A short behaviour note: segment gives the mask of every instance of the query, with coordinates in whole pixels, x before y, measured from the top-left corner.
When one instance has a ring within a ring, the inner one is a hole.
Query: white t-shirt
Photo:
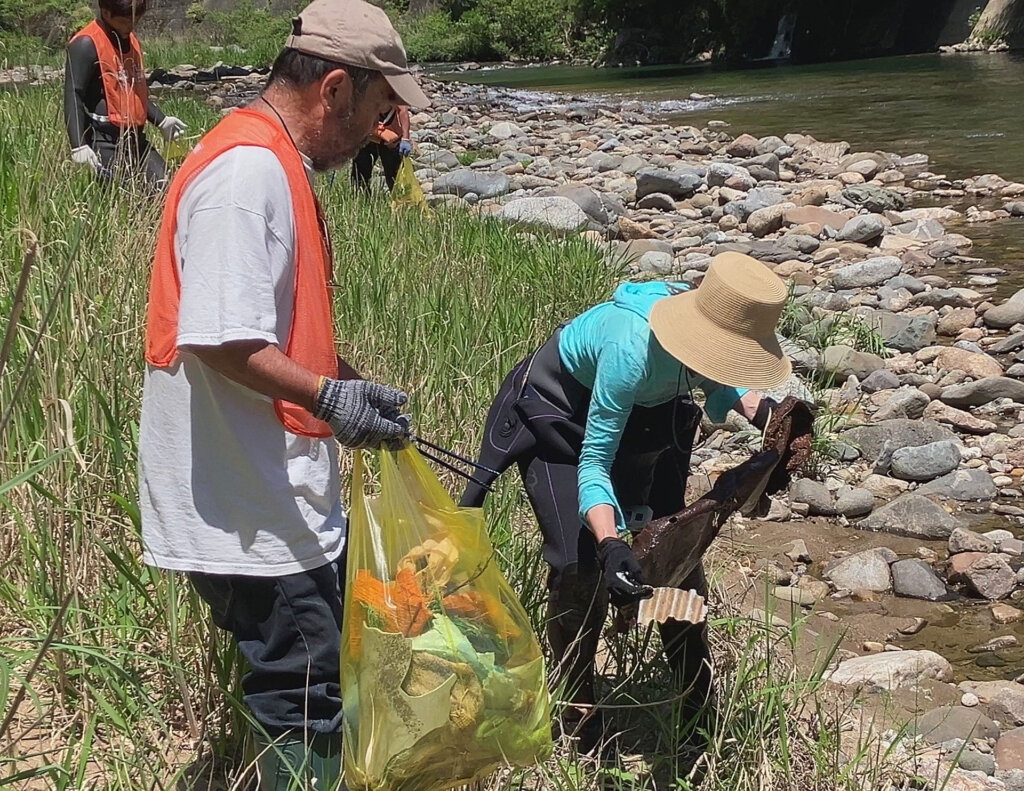
[[[187,351],[189,346],[214,346],[233,340],[262,339],[283,347],[289,335],[294,287],[294,231],[291,199],[285,172],[274,154],[265,148],[248,146],[232,148],[211,162],[186,189],[179,204],[175,245],[181,278],[177,362],[166,370],[146,366],[139,444],[139,476],[144,562],[172,570],[259,576],[279,576],[315,568],[337,558],[344,547],[346,522],[341,506],[337,443],[333,440],[293,435],[282,426],[270,399],[215,372]]]

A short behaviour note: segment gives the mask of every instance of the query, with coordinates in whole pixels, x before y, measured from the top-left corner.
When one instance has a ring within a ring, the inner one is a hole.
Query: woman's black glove
[[[602,567],[605,584],[608,590],[611,603],[617,607],[623,607],[643,599],[650,598],[654,589],[644,583],[642,571],[630,548],[623,540],[616,538],[606,538],[598,545],[598,556]]]
[[[765,429],[772,415],[779,405],[774,399],[767,397],[762,397],[755,414],[750,423],[756,428],[763,432]]]

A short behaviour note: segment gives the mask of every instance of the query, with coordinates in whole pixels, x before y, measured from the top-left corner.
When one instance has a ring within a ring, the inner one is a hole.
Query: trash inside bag
[[[438,791],[473,782],[503,765],[530,765],[546,757],[551,749],[550,701],[541,651],[521,603],[498,567],[480,509],[458,509],[416,449],[408,447],[396,452],[380,452],[380,496],[368,498],[364,492],[365,467],[362,452],[356,452],[351,501],[341,669],[344,722],[345,783],[348,788],[382,791]]]
[[[427,206],[426,200],[420,184],[416,178],[410,158],[404,157],[396,176],[392,191],[392,199],[394,204],[409,204],[414,206],[423,207]]]

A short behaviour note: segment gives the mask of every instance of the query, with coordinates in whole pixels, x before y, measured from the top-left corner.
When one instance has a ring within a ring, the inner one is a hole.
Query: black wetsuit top
[[[85,145],[93,145],[94,130],[100,132],[105,138],[117,137],[121,132],[115,125],[96,121],[89,114],[106,117],[107,113],[104,89],[95,45],[89,37],[83,35],[68,44],[65,77],[64,109],[68,136],[72,149]],[[166,117],[150,98],[147,104],[147,117],[149,122],[157,125]],[[127,51],[130,44],[120,39],[114,31],[108,31],[112,41],[121,51]]]

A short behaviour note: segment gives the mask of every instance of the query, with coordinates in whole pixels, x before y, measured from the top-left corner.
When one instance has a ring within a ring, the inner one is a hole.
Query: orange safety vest
[[[140,44],[133,32],[130,36],[128,53],[121,53],[111,40],[107,32],[95,20],[72,37],[72,41],[83,36],[91,39],[96,49],[104,90],[108,122],[123,129],[144,127],[147,121],[147,107],[149,95]]]
[[[401,140],[401,127],[398,110],[394,108],[384,122],[378,121],[374,132],[371,136],[372,141],[381,143],[390,147],[396,147]]]
[[[176,224],[179,202],[190,183],[217,156],[237,146],[259,146],[272,150],[285,171],[291,195],[295,233],[293,306],[291,327],[284,352],[290,359],[317,374],[333,378],[338,375],[330,297],[328,287],[333,261],[322,211],[310,184],[304,164],[293,142],[281,125],[267,116],[249,109],[239,109],[230,113],[205,135],[186,158],[171,182],[159,232],[150,284],[147,312],[145,357],[148,363],[161,369],[172,365],[178,356],[177,337],[180,296],[180,270],[175,253]],[[303,408],[291,402],[274,400],[275,411],[285,428],[295,434],[318,437],[332,436],[331,428]]]

